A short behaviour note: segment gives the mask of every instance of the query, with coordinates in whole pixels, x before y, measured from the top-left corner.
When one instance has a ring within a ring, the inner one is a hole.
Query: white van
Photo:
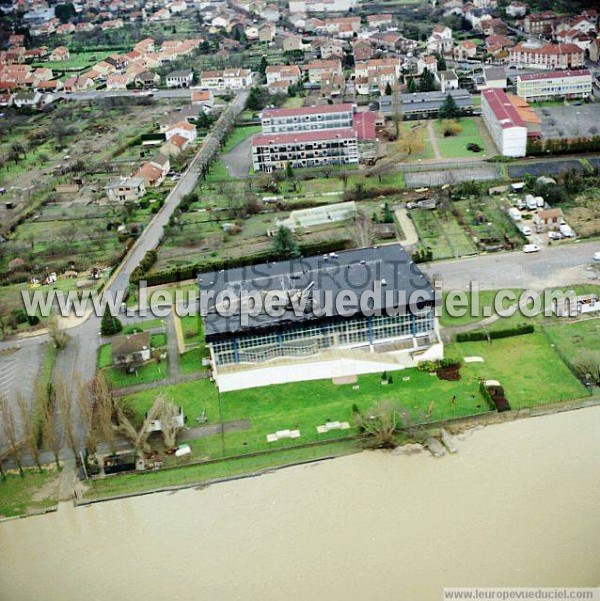
[[[514,207],[511,207],[508,211],[508,213],[510,217],[513,221],[521,221],[522,218],[521,213],[518,208]]]
[[[522,233],[526,236],[528,236],[532,235],[532,231],[531,227],[527,226],[528,225],[523,225],[521,228]]]
[[[540,247],[534,244],[525,244],[523,248],[524,253],[532,253],[540,251]]]
[[[566,223],[559,225],[559,230],[562,235],[567,238],[573,238],[575,237],[575,233],[571,227],[567,224]]]

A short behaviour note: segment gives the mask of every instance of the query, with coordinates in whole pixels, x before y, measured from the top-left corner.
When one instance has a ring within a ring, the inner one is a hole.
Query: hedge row
[[[487,332],[480,330],[456,334],[456,342],[467,342],[484,341],[490,339],[498,339],[534,333],[534,326],[530,324],[523,325],[501,330],[494,330]]]
[[[244,256],[228,259],[214,258],[191,265],[157,272],[140,277],[139,265],[134,271],[130,279],[130,283],[138,283],[141,279],[145,279],[148,286],[155,286],[192,279],[202,272],[248,266],[260,263],[279,260],[278,255],[270,249],[261,253],[256,253],[250,256]],[[312,243],[300,245],[300,249],[303,256],[312,256],[317,254],[340,251],[349,248],[350,239],[340,239],[340,240]]]
[[[132,272],[130,277],[130,281],[135,282],[145,278],[144,277],[156,262],[158,257],[157,250],[152,249],[147,251],[142,259],[136,268]]]

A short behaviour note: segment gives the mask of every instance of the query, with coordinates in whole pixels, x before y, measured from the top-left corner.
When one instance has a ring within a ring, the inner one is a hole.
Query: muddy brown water
[[[476,429],[459,442],[459,454],[436,459],[425,453],[404,456],[373,452],[278,471],[269,475],[172,493],[163,493],[97,504],[86,508],[62,507],[57,513],[0,524],[0,601],[162,601],[207,599],[213,601],[249,600],[334,601],[439,600],[444,586],[591,586],[600,584],[600,407]]]

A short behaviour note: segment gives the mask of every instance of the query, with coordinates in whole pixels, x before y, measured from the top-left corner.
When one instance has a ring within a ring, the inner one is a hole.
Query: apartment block
[[[517,95],[529,101],[540,101],[554,99],[561,99],[586,98],[592,94],[592,75],[588,69],[581,70],[553,71],[549,73],[542,73],[522,75],[517,76]]]

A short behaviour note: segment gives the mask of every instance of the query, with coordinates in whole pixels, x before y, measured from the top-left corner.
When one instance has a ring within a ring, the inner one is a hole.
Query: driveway
[[[539,290],[549,287],[556,287],[579,283],[600,283],[597,272],[591,269],[593,253],[600,250],[600,242],[588,242],[576,243],[566,242],[543,248],[540,252],[527,254],[521,251],[509,253],[499,253],[428,264],[421,266],[426,273],[431,276],[441,277],[444,290],[467,288],[472,281],[478,282],[481,289],[528,288]]]
[[[244,179],[248,177],[250,169],[252,165],[252,157],[251,153],[252,149],[252,136],[236,146],[228,153],[222,156],[222,159],[231,177],[238,179]]]

